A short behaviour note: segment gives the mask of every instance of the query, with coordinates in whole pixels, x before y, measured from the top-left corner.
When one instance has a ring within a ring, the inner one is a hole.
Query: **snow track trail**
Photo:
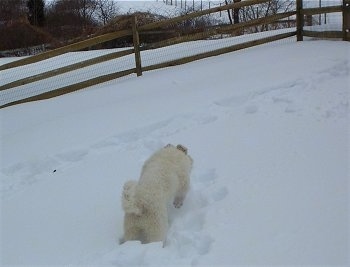
[[[75,148],[52,155],[45,155],[45,157],[31,160],[26,162],[19,162],[2,170],[2,172],[11,182],[5,183],[1,189],[1,193],[6,195],[38,180],[36,177],[49,174],[66,168],[71,165],[83,160],[89,155],[111,150],[119,152],[132,149],[136,147],[142,150],[151,151],[156,149],[163,144],[160,140],[164,140],[173,135],[198,126],[213,123],[218,120],[223,120],[227,119],[227,114],[231,110],[236,113],[238,108],[246,114],[253,114],[259,112],[259,106],[264,103],[272,103],[276,108],[280,109],[286,113],[296,113],[301,115],[303,111],[298,103],[302,94],[307,97],[309,101],[314,101],[318,99],[309,93],[320,88],[315,88],[314,84],[327,83],[324,90],[326,90],[333,85],[334,79],[343,79],[345,84],[350,74],[349,66],[349,62],[344,60],[328,68],[319,72],[309,77],[291,82],[284,83],[250,93],[244,93],[240,95],[229,96],[222,99],[216,100],[207,107],[201,112],[182,114],[138,128],[133,129],[107,138],[89,146],[84,148]],[[329,99],[327,105],[323,103],[315,103],[310,107],[319,116],[318,120],[325,119],[334,119],[346,117],[348,115],[349,107],[348,92],[335,88],[333,97]],[[345,99],[339,103],[336,102],[338,98]]]

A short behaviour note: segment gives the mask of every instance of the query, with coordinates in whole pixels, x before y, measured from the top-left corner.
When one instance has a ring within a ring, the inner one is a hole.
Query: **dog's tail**
[[[125,212],[128,213],[137,215],[141,215],[142,211],[142,207],[141,209],[137,204],[136,198],[135,197],[137,185],[137,182],[135,181],[129,181],[124,184],[124,186],[122,196],[122,205]]]

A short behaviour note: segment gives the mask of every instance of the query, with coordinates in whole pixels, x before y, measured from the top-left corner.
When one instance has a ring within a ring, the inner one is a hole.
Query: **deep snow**
[[[143,265],[155,266],[279,265],[349,265],[349,167],[350,159],[349,120],[350,43],[329,41],[307,41],[266,45],[203,60],[185,65],[146,73],[141,77],[121,80],[49,100],[15,106],[0,110],[1,132],[1,265],[43,265],[120,266]],[[143,161],[155,150],[168,143],[181,143],[187,146],[194,161],[190,192],[181,210],[171,209],[170,227],[165,249],[159,242],[143,245],[136,241],[118,245],[118,239],[122,234],[123,215],[120,200],[122,185],[126,180],[138,178]]]

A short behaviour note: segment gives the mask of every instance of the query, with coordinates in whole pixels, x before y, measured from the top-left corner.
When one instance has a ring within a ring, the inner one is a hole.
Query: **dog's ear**
[[[184,146],[180,144],[179,144],[175,147],[179,150],[182,151],[187,155],[188,149]]]
[[[168,145],[164,146],[164,148],[173,147],[173,145],[171,144],[166,144]]]

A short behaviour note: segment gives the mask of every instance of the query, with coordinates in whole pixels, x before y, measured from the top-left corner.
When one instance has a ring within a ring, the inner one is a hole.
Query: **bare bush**
[[[56,0],[47,8],[46,13],[46,21],[47,29],[50,34],[56,38],[60,40],[66,40],[78,37],[84,33],[89,33],[98,24],[93,18],[90,8],[95,9],[95,6],[90,2],[80,2],[83,0]]]
[[[23,21],[19,20],[10,24],[5,27],[0,27],[0,36],[6,36],[0,43],[0,50],[6,50],[20,48],[25,48],[50,42],[53,40],[51,36],[43,30],[37,27],[30,25],[28,21]]]

